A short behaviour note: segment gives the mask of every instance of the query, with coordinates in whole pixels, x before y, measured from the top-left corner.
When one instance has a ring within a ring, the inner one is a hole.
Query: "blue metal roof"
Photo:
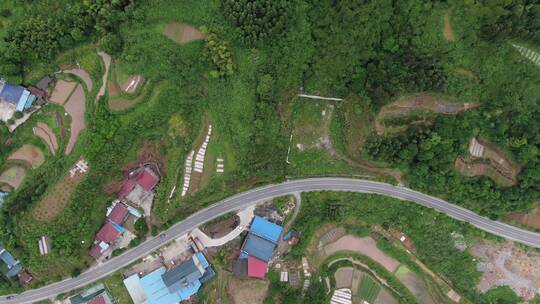
[[[17,264],[19,262],[6,250],[0,255],[0,259],[10,268]]]
[[[144,290],[147,297],[146,304],[164,304],[177,303],[183,300],[179,293],[170,293],[169,290],[163,281],[161,277],[166,271],[165,267],[161,267],[140,279],[141,286]]]
[[[26,109],[25,107],[30,96],[30,92],[27,90],[23,88],[23,92],[21,95],[17,104],[17,111],[22,111]]]
[[[9,270],[5,275],[9,278],[13,278],[14,277],[22,271],[22,268],[20,264],[16,264],[11,268]]]
[[[5,83],[3,88],[1,92],[0,93],[0,99],[2,99],[5,101],[14,105],[17,105],[25,89],[21,86],[7,83]]]
[[[209,267],[209,264],[202,252],[197,252],[195,255],[197,259],[198,259],[201,264],[204,269],[205,267],[205,269]]]
[[[282,231],[282,227],[276,224],[272,223],[261,217],[255,216],[253,221],[251,225],[250,232],[258,236],[275,243],[278,243],[280,235]]]
[[[111,223],[120,233],[124,233],[126,230],[125,228],[117,224],[118,223],[111,222]]]
[[[9,192],[6,192],[0,191],[0,205],[2,205],[5,201],[5,197],[6,199],[7,195],[9,195]]]
[[[273,243],[256,235],[250,233],[246,239],[242,248],[242,250],[250,256],[252,256],[264,261],[269,261],[273,253],[273,251],[276,245]]]

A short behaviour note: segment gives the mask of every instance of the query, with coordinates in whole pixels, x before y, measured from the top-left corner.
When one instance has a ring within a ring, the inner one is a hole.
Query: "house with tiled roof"
[[[76,295],[69,298],[69,303],[74,304],[113,304],[114,302],[112,296],[104,285],[105,284],[99,284],[87,289]]]
[[[90,251],[91,256],[97,259],[101,257],[105,251],[115,244],[118,239],[126,230],[120,225],[109,220],[106,221],[106,222],[98,232],[95,237],[94,244]]]

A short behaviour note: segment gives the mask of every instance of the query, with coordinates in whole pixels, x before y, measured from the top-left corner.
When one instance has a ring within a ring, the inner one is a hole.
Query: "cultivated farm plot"
[[[428,287],[422,278],[417,275],[416,273],[412,272],[409,268],[404,265],[401,265],[395,274],[398,279],[414,294],[420,304],[436,304],[433,300],[428,291]]]
[[[49,99],[52,102],[60,105],[64,105],[69,97],[70,97],[78,85],[76,82],[70,82],[63,80],[59,80],[56,84],[56,85]]]
[[[37,204],[32,211],[32,215],[35,220],[44,221],[48,221],[53,219],[62,212],[68,203],[72,193],[84,178],[85,174],[77,170],[72,178],[69,172],[64,175],[57,183]]]
[[[11,188],[16,189],[21,185],[23,181],[26,176],[26,169],[20,166],[15,165],[8,168],[3,172],[0,175],[0,184],[6,184],[11,187]]]
[[[40,166],[45,162],[45,158],[43,153],[40,148],[30,144],[25,144],[16,151],[8,157],[8,160],[16,160],[23,161],[29,164],[32,168],[36,168]]]
[[[71,153],[77,141],[80,132],[84,129],[85,125],[84,117],[85,111],[85,94],[83,89],[79,84],[74,92],[65,105],[65,110],[72,117],[71,124],[71,134],[68,143],[66,147],[65,154],[68,155]]]
[[[122,111],[131,108],[142,101],[147,93],[147,85],[144,76],[139,74],[133,75],[128,75],[126,71],[122,68],[122,63],[118,61],[113,61],[111,72],[107,83],[109,95],[108,103],[111,110],[118,111]]]
[[[341,251],[352,251],[367,256],[381,265],[390,272],[395,272],[401,264],[398,261],[387,255],[378,248],[374,239],[370,237],[364,237],[360,238],[350,235],[346,235],[336,241],[325,246],[321,254],[325,257]]]
[[[183,44],[198,40],[201,40],[205,39],[205,35],[194,27],[190,25],[182,23],[171,22],[171,23],[166,24],[163,30],[163,34],[170,39],[176,43]]]
[[[372,303],[377,304],[398,304],[398,301],[385,289],[381,289],[377,297],[374,302],[370,302]]]
[[[50,152],[54,155],[55,155],[57,150],[58,150],[58,143],[57,138],[52,129],[46,124],[42,122],[38,122],[34,128],[33,129],[33,133],[37,136],[41,138],[46,143],[49,148]]]
[[[342,267],[337,270],[334,275],[336,282],[336,288],[340,289],[343,288],[351,288],[352,284],[354,269],[351,267]]]
[[[358,288],[358,292],[357,293],[360,298],[368,302],[369,303],[373,303],[374,301],[378,296],[381,289],[381,286],[376,282],[369,276],[368,275],[364,275],[361,280]]]
[[[81,79],[86,86],[86,87],[89,92],[92,91],[93,87],[93,82],[89,74],[84,69],[74,68],[76,69],[72,69],[63,71],[65,73],[72,74],[76,76]]]

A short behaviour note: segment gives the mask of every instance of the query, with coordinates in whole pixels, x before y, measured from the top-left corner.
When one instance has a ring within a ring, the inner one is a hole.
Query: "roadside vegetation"
[[[59,74],[58,79],[70,85],[84,87],[84,113],[65,115],[62,104],[48,104],[12,133],[0,123],[0,173],[20,165],[25,175],[3,177],[21,179],[3,206],[0,221],[1,241],[35,277],[33,288],[77,274],[92,264],[87,251],[114,195],[104,190],[112,182],[120,180],[127,164],[137,161],[139,153],[147,143],[155,147],[163,169],[153,208],[152,233],[156,233],[219,199],[249,188],[290,177],[329,175],[357,176],[402,184],[445,199],[495,219],[513,212],[527,212],[540,197],[540,113],[538,88],[540,70],[510,45],[514,42],[533,47],[540,42],[540,8],[533,0],[514,0],[503,3],[488,1],[460,3],[385,0],[373,1],[242,0],[179,1],[169,0],[141,1],[36,1],[29,3],[7,0],[0,9],[0,75],[15,83],[32,84],[45,75],[79,66],[89,75],[91,86],[85,79]],[[479,277],[469,254],[456,251],[447,235],[456,230],[469,238],[482,233],[426,209],[376,196],[363,196],[360,204],[356,195],[311,194],[306,198],[319,207],[304,210],[296,224],[306,240],[318,225],[352,216],[365,225],[395,226],[414,238],[419,258],[469,300],[477,304],[507,294],[505,289],[482,296],[472,289]],[[485,138],[521,167],[515,183],[502,187],[486,175],[463,176],[455,167],[456,158],[465,156],[471,137]],[[191,150],[200,145],[200,133],[211,123],[214,128],[199,189],[183,197],[174,188],[182,189],[185,159]],[[33,217],[61,185],[63,177],[79,157],[88,161],[90,169],[86,177],[62,196],[62,208],[44,222]],[[24,145],[33,145],[43,153],[44,163],[34,167],[6,159]],[[271,274],[267,301],[302,296],[294,290],[282,290],[275,274]],[[49,126],[57,139],[57,147],[36,135],[32,129],[40,122]],[[440,110],[439,97],[455,106],[471,102],[476,106],[447,115]],[[40,257],[36,242],[43,234],[52,238],[51,256]],[[345,98],[342,102],[315,101],[297,97],[298,92]],[[72,125],[83,116],[85,124],[65,155]],[[105,51],[113,57],[107,79],[98,51]],[[314,283],[305,295],[315,303],[325,287]],[[426,96],[425,104],[399,103],[410,97]],[[0,293],[13,290],[10,282],[0,281]],[[225,160],[224,171],[216,174],[217,158]],[[301,257],[304,241],[292,251],[295,258]],[[100,86],[107,88],[104,95],[96,99]],[[74,91],[68,91],[59,103],[64,103]]]

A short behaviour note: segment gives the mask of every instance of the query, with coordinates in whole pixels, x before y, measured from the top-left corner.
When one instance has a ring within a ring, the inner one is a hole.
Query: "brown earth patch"
[[[493,144],[485,140],[478,138],[473,138],[471,141],[469,150],[474,145],[478,150],[478,146],[482,147],[483,151],[481,155],[462,157],[458,157],[455,162],[455,167],[462,175],[471,177],[484,175],[490,178],[498,185],[502,187],[506,187],[513,186],[518,184],[518,175],[522,168],[523,167],[514,161]]]
[[[536,229],[540,229],[540,206],[538,206],[527,213],[520,212],[509,214],[503,217],[503,220],[508,222],[515,223],[532,228]]]
[[[134,94],[143,83],[145,78],[141,75],[131,75],[124,83],[121,87],[123,92],[124,92],[128,94]]]
[[[3,172],[0,176],[0,184],[3,183],[8,185],[14,189],[16,189],[21,185],[23,181],[26,176],[26,169],[20,166],[11,166]]]
[[[205,39],[205,35],[194,27],[190,25],[181,23],[171,22],[164,26],[163,34],[170,39],[178,43],[183,44],[193,41]]]
[[[474,102],[456,102],[450,101],[442,97],[432,95],[428,93],[421,93],[413,96],[409,96],[401,98],[394,102],[382,107],[380,111],[377,115],[374,124],[376,132],[381,135],[394,129],[399,131],[403,128],[397,127],[385,127],[385,120],[402,119],[414,114],[418,116],[418,119],[414,119],[406,124],[423,123],[429,123],[430,118],[426,113],[431,113],[449,115],[455,115],[467,110],[473,109],[481,105]]]
[[[220,238],[226,235],[234,230],[239,224],[239,218],[235,213],[234,215],[226,218],[226,219],[216,222],[200,226],[201,231],[202,231],[207,235],[212,238]]]
[[[364,237],[360,238],[350,235],[346,235],[336,241],[325,246],[320,254],[326,257],[340,251],[354,251],[367,256],[383,266],[387,270],[392,273],[399,267],[400,263],[393,258],[388,256],[377,247],[374,239],[370,237]]]
[[[36,168],[40,166],[44,163],[45,159],[43,152],[38,147],[29,144],[25,144],[16,151],[8,157],[8,160],[18,160],[26,162],[33,168]]]
[[[32,211],[33,218],[40,221],[46,221],[56,218],[66,206],[73,192],[83,179],[85,175],[79,171],[76,171],[72,178],[68,171],[46,195],[43,199],[39,201]]]
[[[456,40],[455,35],[452,29],[451,22],[451,12],[449,11],[445,14],[444,19],[444,28],[443,35],[446,41],[453,42]]]
[[[92,79],[91,78],[89,74],[83,69],[80,69],[76,68],[74,69],[66,70],[62,71],[65,73],[72,74],[76,76],[81,79],[86,86],[86,87],[89,92],[92,91],[93,85]]]
[[[34,128],[33,129],[33,133],[37,136],[41,138],[48,146],[51,153],[54,155],[58,149],[58,144],[56,136],[50,127],[46,124],[42,122],[38,122]]]
[[[52,102],[60,105],[64,105],[69,97],[70,97],[76,88],[78,83],[74,82],[70,82],[62,80],[58,80],[60,81],[57,81],[56,85],[49,99]]]
[[[71,134],[68,143],[66,147],[65,154],[68,155],[71,153],[77,141],[80,132],[84,129],[85,125],[84,117],[85,109],[85,95],[84,91],[80,85],[75,89],[75,91],[69,99],[65,106],[66,112],[70,115],[72,119],[71,124]]]
[[[374,300],[374,304],[397,304],[399,303],[386,289],[382,288],[379,293],[375,301]]]
[[[342,267],[337,270],[334,275],[336,283],[336,288],[340,289],[341,288],[347,288],[351,289],[354,270],[352,267]]]
[[[480,291],[484,293],[493,288],[500,286],[509,286],[519,296],[528,301],[532,300],[537,294],[540,289],[540,254],[532,251],[520,248],[509,242],[505,243],[496,243],[491,241],[481,240],[474,243],[471,249],[471,253],[480,259],[477,269],[484,274],[477,286]]]
[[[241,279],[233,277],[229,282],[228,289],[232,297],[235,304],[243,304],[247,303],[254,304],[260,304],[264,301],[268,288],[269,284],[267,281],[255,279]]]

